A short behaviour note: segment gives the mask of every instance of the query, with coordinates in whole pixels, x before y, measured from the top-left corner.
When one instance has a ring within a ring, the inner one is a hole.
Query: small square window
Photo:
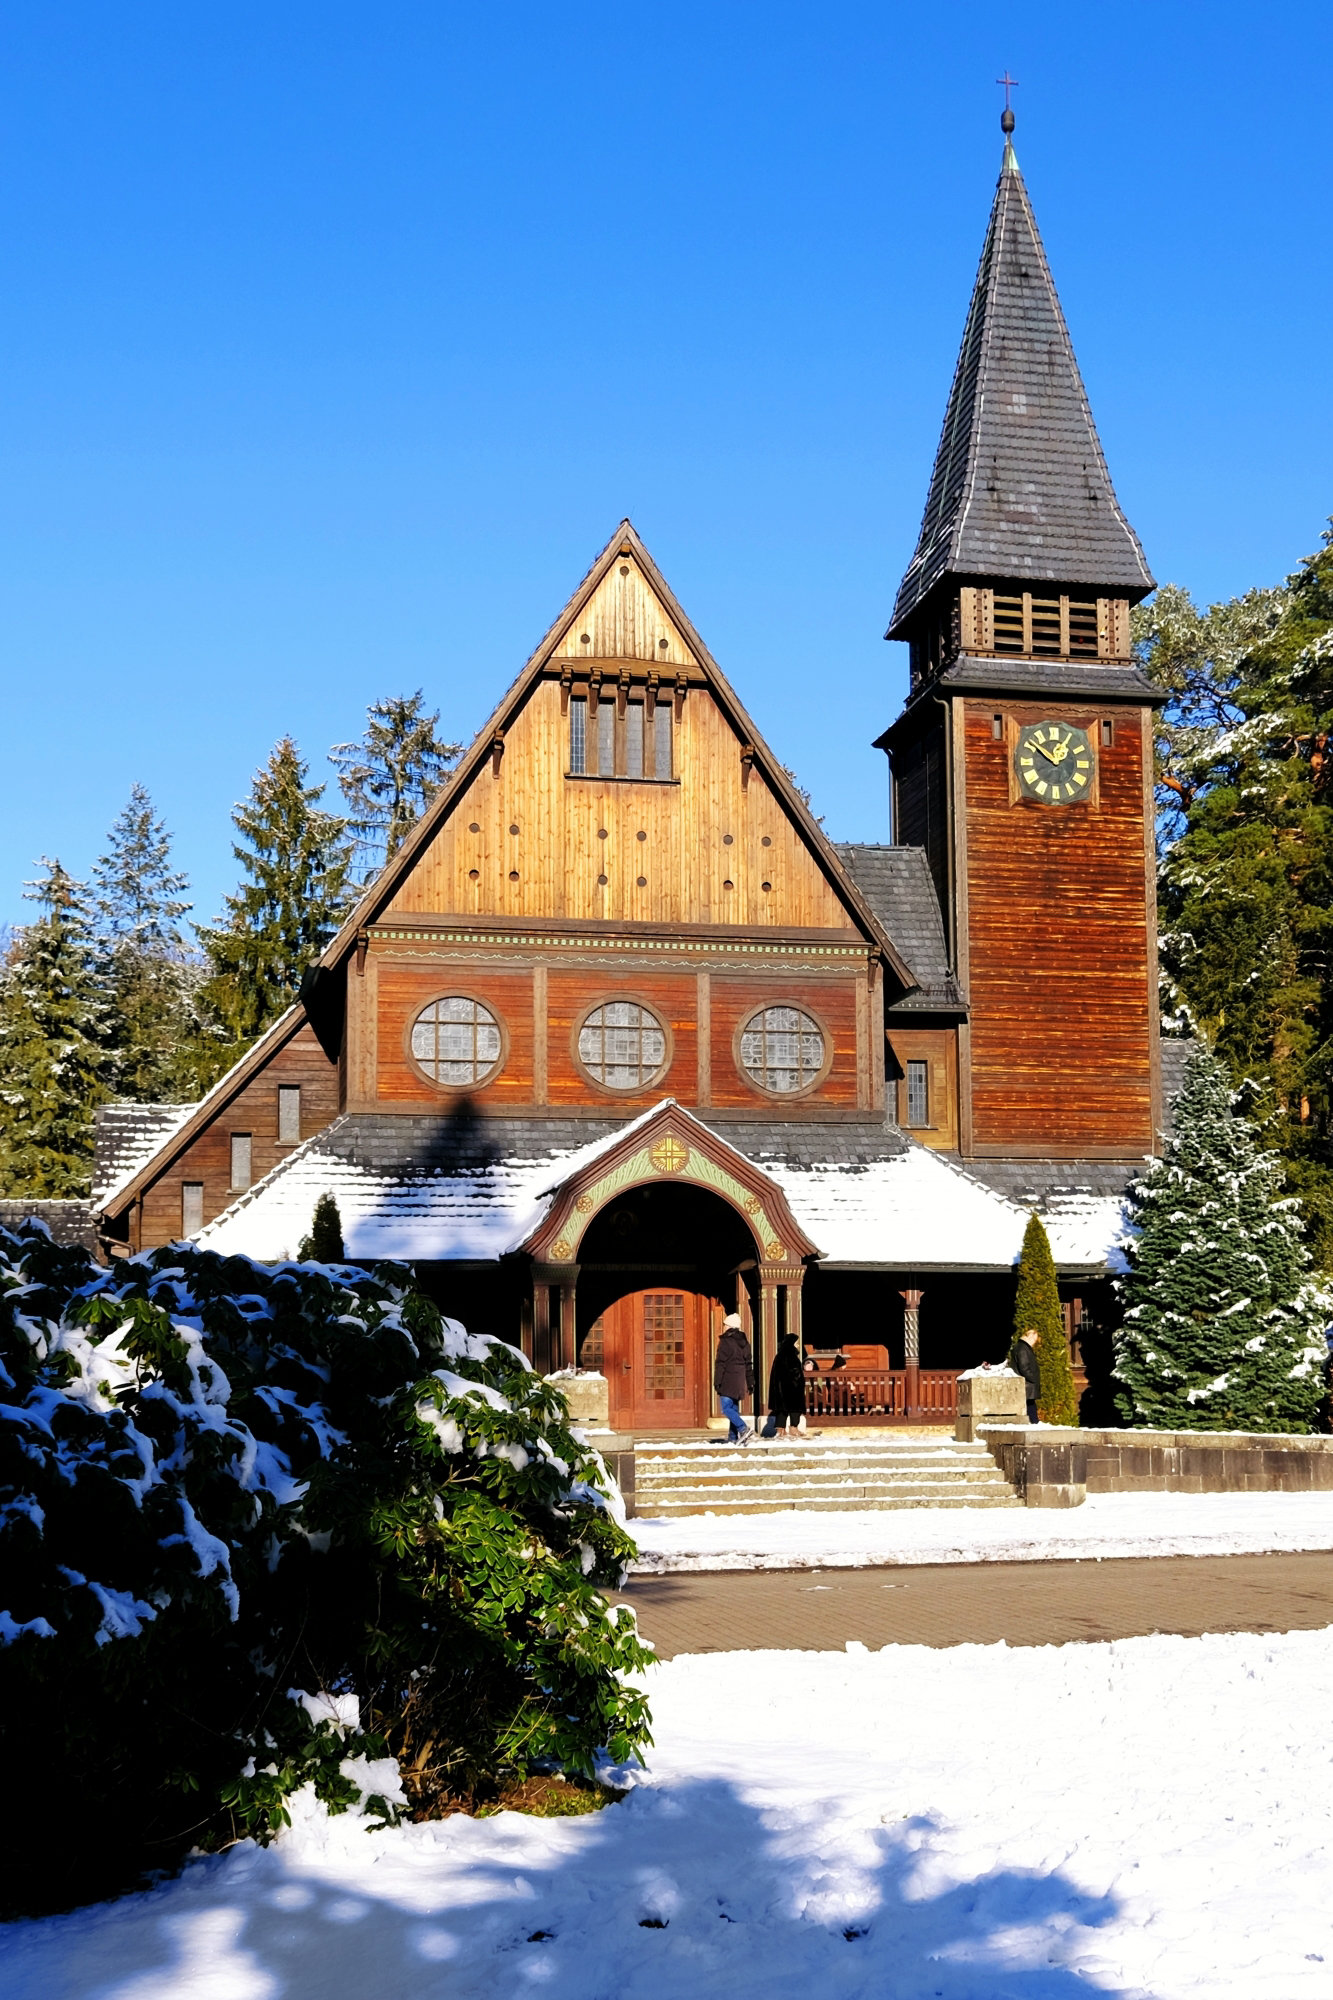
[[[232,1134],[230,1141],[230,1185],[233,1190],[249,1189],[252,1181],[252,1140],[250,1134]]]
[[[1100,726],[1100,738],[1103,748],[1112,746],[1114,739],[1114,726],[1111,719],[1103,719]]]
[[[183,1183],[181,1193],[181,1229],[183,1238],[194,1238],[203,1227],[203,1183]]]
[[[991,733],[993,740],[1001,740],[1004,733],[1003,715],[995,713],[992,717]]]
[[[926,1060],[909,1060],[906,1065],[907,1127],[912,1128],[922,1128],[929,1125],[929,1066]]]
[[[294,1086],[280,1086],[278,1093],[278,1139],[280,1143],[289,1144],[299,1143],[301,1136],[300,1104],[301,1094],[300,1085]]]

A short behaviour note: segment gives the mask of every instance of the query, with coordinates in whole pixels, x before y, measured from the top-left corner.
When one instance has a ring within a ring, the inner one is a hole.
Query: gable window
[[[913,1059],[906,1062],[906,1123],[909,1128],[922,1128],[929,1126],[929,1066],[927,1061]]]
[[[203,1183],[183,1183],[181,1193],[181,1229],[183,1238],[193,1238],[202,1230],[204,1218],[203,1209]]]
[[[568,774],[575,776],[584,775],[670,782],[673,776],[673,707],[670,699],[656,701],[651,711],[644,696],[632,696],[624,702],[623,714],[619,712],[619,699],[614,693],[599,700],[590,719],[588,698],[571,696],[569,704]]]
[[[503,1052],[503,1037],[499,1021],[487,1007],[471,997],[455,995],[436,999],[417,1016],[410,1033],[410,1048],[413,1059],[432,1082],[449,1088],[469,1088],[490,1080],[500,1066]]]
[[[252,1139],[250,1134],[233,1133],[230,1138],[230,1186],[232,1190],[248,1189],[252,1181]]]
[[[300,1104],[301,1094],[300,1085],[290,1086],[280,1086],[278,1092],[278,1141],[283,1144],[299,1143],[301,1135]]]
[[[649,1008],[634,1000],[605,1001],[587,1013],[578,1033],[577,1052],[580,1065],[593,1080],[607,1089],[633,1091],[646,1087],[660,1074],[667,1062],[667,1032],[663,1023]]]
[[[740,1065],[749,1080],[762,1090],[775,1095],[791,1095],[805,1090],[817,1083],[825,1069],[827,1049],[823,1031],[810,1015],[796,1007],[772,1006],[753,1015],[743,1027],[739,1042]]]

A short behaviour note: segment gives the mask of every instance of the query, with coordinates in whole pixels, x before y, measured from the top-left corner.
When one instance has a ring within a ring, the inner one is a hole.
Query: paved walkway
[[[1272,1632],[1333,1626],[1333,1552],[1225,1556],[911,1566],[889,1568],[681,1574],[635,1579],[617,1598],[636,1607],[642,1632],[666,1659],[677,1653],[769,1649],[841,1650],[850,1638],[875,1649],[891,1642],[945,1647],[969,1642],[1035,1645],[1120,1638],[1155,1633]]]

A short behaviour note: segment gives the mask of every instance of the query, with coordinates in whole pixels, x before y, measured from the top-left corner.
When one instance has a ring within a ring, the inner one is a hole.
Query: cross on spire
[[[1015,119],[1011,104],[1010,92],[1013,87],[1017,87],[1018,81],[1010,76],[1006,67],[1006,73],[995,82],[1005,88],[1005,105],[1001,120],[1002,131],[1008,136],[1014,131]]]

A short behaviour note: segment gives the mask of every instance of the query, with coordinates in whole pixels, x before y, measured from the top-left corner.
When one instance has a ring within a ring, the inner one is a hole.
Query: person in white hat
[[[739,1406],[741,1399],[754,1393],[753,1357],[750,1343],[745,1336],[740,1315],[733,1312],[725,1317],[715,1357],[714,1384],[721,1409],[729,1424],[729,1443],[746,1445],[754,1434],[742,1416]]]

